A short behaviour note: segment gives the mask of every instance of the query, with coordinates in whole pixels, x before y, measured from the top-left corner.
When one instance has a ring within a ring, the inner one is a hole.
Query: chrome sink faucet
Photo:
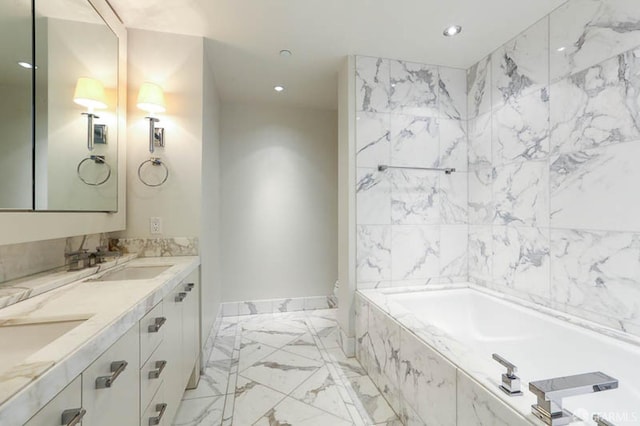
[[[537,396],[537,404],[532,405],[532,413],[547,425],[552,426],[561,426],[566,425],[575,420],[572,413],[562,408],[562,399],[568,397],[610,390],[618,388],[618,380],[601,372],[593,372],[583,374],[549,379],[531,382],[529,384],[529,390]]]

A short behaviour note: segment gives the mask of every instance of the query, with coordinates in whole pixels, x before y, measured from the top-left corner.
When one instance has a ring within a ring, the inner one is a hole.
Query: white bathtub
[[[426,337],[426,343],[463,371],[495,393],[497,397],[533,423],[530,407],[537,400],[527,388],[530,381],[596,371],[601,371],[619,380],[619,389],[564,399],[564,407],[588,420],[585,424],[595,424],[590,420],[593,413],[600,413],[616,425],[640,425],[640,347],[593,331],[560,319],[564,315],[552,316],[472,288],[427,290],[399,293],[394,291],[365,292],[366,297],[375,305],[407,328],[421,328],[420,324],[427,325],[417,335]],[[497,353],[518,366],[518,375],[521,379],[524,396],[511,398],[502,396],[497,388],[503,368],[491,360],[492,353]]]

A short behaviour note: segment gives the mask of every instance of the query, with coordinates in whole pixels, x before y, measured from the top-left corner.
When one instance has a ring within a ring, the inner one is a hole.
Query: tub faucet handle
[[[520,388],[521,386],[520,378],[514,374],[517,372],[517,367],[512,363],[507,360],[503,357],[495,353],[492,356],[492,358],[507,369],[507,373],[505,375],[503,372],[501,379],[502,384],[498,387],[509,396],[519,396],[523,394]]]
[[[615,426],[614,424],[597,414],[594,414],[592,418],[596,423],[599,426]]]

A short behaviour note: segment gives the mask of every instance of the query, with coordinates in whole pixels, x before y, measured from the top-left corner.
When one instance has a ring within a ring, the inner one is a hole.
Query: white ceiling
[[[221,97],[226,101],[245,101],[325,108],[337,108],[337,71],[343,58],[350,54],[369,55],[463,68],[467,68],[561,4],[566,0],[251,0],[108,0],[128,27],[184,34],[204,36],[212,40],[207,44],[212,54],[216,79]],[[444,27],[455,23],[463,26],[463,33],[453,38],[442,37]],[[290,49],[294,54],[289,59],[278,56],[280,49]],[[273,91],[274,84],[283,84],[287,90],[279,94]]]

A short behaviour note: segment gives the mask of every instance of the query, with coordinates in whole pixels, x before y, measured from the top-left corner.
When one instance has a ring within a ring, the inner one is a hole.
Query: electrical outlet
[[[150,217],[149,219],[150,231],[151,234],[162,234],[162,218],[160,217]]]

